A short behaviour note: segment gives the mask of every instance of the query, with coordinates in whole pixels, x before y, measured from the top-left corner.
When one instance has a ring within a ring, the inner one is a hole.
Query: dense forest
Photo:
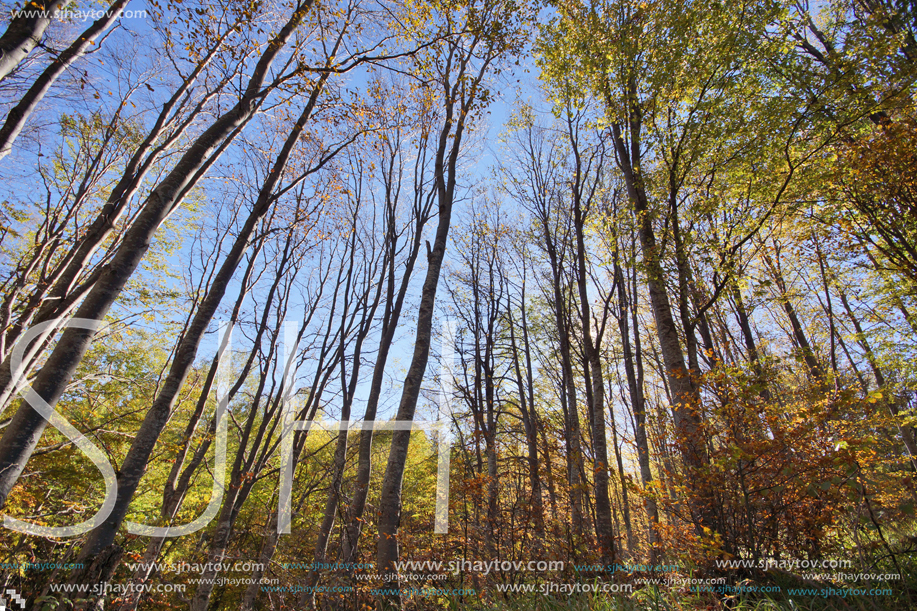
[[[917,609],[917,6],[910,0],[202,0],[4,1],[0,41],[0,551],[0,608],[48,610],[221,609],[757,609]]]

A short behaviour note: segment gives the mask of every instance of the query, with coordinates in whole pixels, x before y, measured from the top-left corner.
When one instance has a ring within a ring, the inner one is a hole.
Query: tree
[[[29,2],[25,4],[24,8],[15,15],[4,33],[0,38],[0,79],[6,78],[42,40],[44,33],[54,19],[58,18],[59,14],[70,5],[70,0],[51,0],[47,2]]]
[[[427,270],[422,288],[412,360],[404,382],[404,389],[395,420],[408,421],[413,419],[429,355],[435,300],[450,224],[458,177],[458,163],[465,131],[488,97],[484,79],[499,65],[501,59],[520,44],[519,24],[527,17],[515,3],[487,3],[448,7],[441,15],[445,37],[440,48],[425,67],[426,77],[437,86],[436,99],[442,106],[442,119],[438,131],[434,170],[438,210],[438,223],[434,241],[427,253]],[[383,483],[377,557],[377,566],[381,572],[392,575],[399,555],[397,538],[401,509],[401,490],[411,431],[397,429],[393,435],[390,453]],[[400,587],[396,579],[387,579],[387,602],[400,607]]]

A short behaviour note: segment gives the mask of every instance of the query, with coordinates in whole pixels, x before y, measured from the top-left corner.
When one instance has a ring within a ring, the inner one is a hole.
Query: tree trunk
[[[604,405],[605,391],[600,350],[600,337],[593,341],[592,330],[592,319],[587,287],[586,252],[584,236],[584,226],[588,212],[584,205],[585,178],[575,135],[571,127],[569,132],[576,163],[576,175],[573,192],[573,225],[576,243],[577,283],[580,304],[579,311],[583,337],[583,346],[588,372],[591,377],[591,392],[587,396],[591,417],[593,444],[595,459],[594,471],[595,487],[595,525],[602,564],[608,566],[616,563],[616,558],[609,491],[609,474],[610,464],[608,460]],[[627,514],[629,530],[629,513]]]
[[[779,249],[776,255],[777,263],[764,251],[763,256],[774,278],[780,293],[778,298],[791,325],[792,337],[798,347],[809,373],[816,384],[820,386],[825,383],[825,376],[822,368],[808,340],[803,327],[788,294],[788,288],[779,265]]]
[[[531,515],[534,525],[536,540],[533,555],[538,555],[543,549],[545,533],[544,512],[540,471],[537,446],[538,424],[534,401],[534,389],[530,351],[525,310],[525,283],[524,278],[520,293],[520,307],[522,331],[523,352],[527,371],[524,378],[520,367],[519,350],[516,340],[515,325],[512,314],[513,306],[511,302],[507,305],[507,313],[509,320],[510,344],[512,352],[512,360],[519,397],[520,408],[526,439],[528,474],[531,498]]]
[[[326,560],[328,542],[335,522],[342,497],[341,487],[344,474],[349,433],[349,428],[339,431],[333,459],[331,480],[323,516],[313,554],[313,565],[306,578],[306,587],[300,599],[301,606],[315,606],[314,590],[320,579],[320,568]],[[363,344],[372,327],[373,318],[381,298],[382,284],[377,282],[373,298],[363,312],[356,336],[352,358],[352,366],[348,382],[346,371],[345,349],[347,328],[346,322],[349,312],[350,298],[346,288],[344,309],[342,315],[339,341],[341,345],[340,356],[341,380],[343,401],[340,420],[349,424],[353,402],[359,377]],[[357,219],[355,210],[349,257],[349,266],[346,285],[348,290],[352,283],[354,261],[356,252]],[[371,287],[367,287],[367,292],[358,300],[361,304],[367,301]]]
[[[736,316],[741,330],[747,353],[748,358],[751,364],[760,386],[759,394],[764,401],[769,402],[772,398],[769,390],[767,387],[767,382],[761,362],[754,335],[751,326],[749,317],[742,296],[740,288],[734,284],[732,290]]]
[[[625,372],[634,420],[634,434],[641,479],[645,492],[645,507],[649,524],[649,564],[655,564],[657,552],[659,516],[653,488],[653,479],[650,461],[649,445],[646,430],[646,403],[642,385],[642,362],[634,363],[643,359],[639,349],[639,331],[636,310],[636,294],[631,302],[628,298],[627,283],[619,262],[617,248],[614,254],[614,268],[618,297],[618,323],[621,340]],[[635,355],[631,345],[628,316],[632,314],[633,318],[634,333],[637,350]]]
[[[23,11],[13,17],[5,33],[0,38],[0,80],[6,78],[27,56],[42,40],[44,33],[53,19],[57,18],[60,12],[69,6],[71,0],[50,0],[46,2],[38,1],[27,3]]]
[[[659,252],[640,167],[640,138],[641,120],[634,110],[630,125],[630,148],[624,141],[619,123],[612,126],[618,161],[621,168],[637,222],[637,231],[641,247],[648,288],[667,380],[672,396],[674,421],[684,463],[690,472],[695,472],[707,465],[708,460],[702,428],[699,392],[686,366],[677,328],[665,284],[665,274]],[[702,533],[703,527],[714,528],[711,495],[697,475],[691,474],[698,491],[691,503],[696,530]]]
[[[844,291],[839,290],[840,297],[845,310],[855,329],[857,340],[860,345],[873,372],[877,388],[884,391],[882,399],[895,419],[903,442],[908,454],[912,469],[917,472],[917,444],[914,437],[914,432],[912,428],[899,422],[900,418],[898,407],[894,396],[887,396],[886,381],[870,344],[858,319],[855,315]]]
[[[632,524],[630,510],[628,486],[628,476],[624,469],[622,456],[618,441],[617,428],[613,412],[612,415],[612,439],[615,457],[618,469],[618,473],[621,489],[622,510],[626,536],[628,556],[633,557],[635,546],[634,534]]]
[[[451,130],[451,111],[442,134],[440,152],[437,162],[437,182],[439,186],[439,221],[434,244],[427,257],[428,267],[422,290],[412,360],[404,382],[402,397],[396,417],[396,421],[409,421],[413,419],[430,351],[434,304],[450,225],[454,190],[455,166],[461,135],[460,128],[455,137],[453,153],[450,157],[448,169],[448,186],[444,161],[446,140]],[[401,492],[408,448],[411,434],[411,430],[394,430],[392,437],[391,448],[383,482],[380,502],[379,537],[377,552],[377,570],[387,576],[385,587],[392,591],[400,589],[398,578],[391,578],[395,570],[394,564],[399,559],[398,532],[401,516]],[[386,597],[400,608],[400,594],[391,594]]]

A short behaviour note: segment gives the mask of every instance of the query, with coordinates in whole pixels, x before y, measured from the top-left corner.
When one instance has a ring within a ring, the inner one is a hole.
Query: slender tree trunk
[[[839,290],[840,297],[845,310],[855,329],[857,340],[860,345],[873,372],[877,388],[889,392],[886,388],[886,381],[870,344],[859,321],[854,312],[844,291]],[[887,396],[883,395],[882,402],[886,404],[891,414],[895,417],[898,429],[908,454],[912,469],[917,470],[917,445],[915,441],[913,428],[900,423],[900,413],[894,396]]]
[[[583,497],[585,482],[581,476],[583,460],[581,444],[581,433],[570,345],[562,291],[560,285],[560,275],[559,270],[554,273],[554,311],[555,325],[558,335],[561,360],[561,393],[565,419],[564,436],[567,448],[566,456],[567,466],[567,479],[570,491],[571,520],[570,537],[574,556],[579,554],[582,539],[586,533]]]
[[[626,536],[628,556],[633,557],[635,546],[635,541],[631,518],[627,477],[623,464],[622,454],[619,446],[616,423],[612,413],[612,440],[621,489],[622,510]]]
[[[570,134],[576,159],[576,174],[573,197],[573,222],[576,244],[577,282],[580,316],[583,338],[583,346],[588,372],[591,377],[590,409],[595,460],[594,470],[595,488],[595,526],[602,563],[607,566],[615,564],[616,558],[609,491],[609,474],[610,464],[608,459],[604,405],[605,392],[600,349],[600,338],[593,340],[591,311],[587,289],[586,252],[584,234],[587,211],[584,207],[583,197],[584,185],[583,166],[572,130]],[[628,528],[630,533],[629,512],[625,506]],[[632,538],[629,534],[629,544]]]
[[[512,302],[508,303],[507,309],[513,365],[519,397],[520,409],[526,438],[528,474],[531,498],[531,512],[536,538],[536,548],[533,552],[535,556],[543,549],[545,533],[544,512],[541,481],[537,445],[538,422],[535,410],[531,360],[525,311],[525,284],[524,279],[520,294],[520,306],[522,331],[523,351],[526,361],[526,376],[523,378],[515,332],[515,324],[512,313],[513,307]]]
[[[336,520],[341,497],[341,485],[346,458],[348,431],[340,430],[338,436],[332,466],[331,480],[316,543],[314,548],[312,566],[307,575],[305,582],[306,588],[300,597],[300,604],[302,608],[315,607],[314,587],[318,584],[321,574],[321,566],[326,562],[328,541]],[[349,420],[350,416],[349,400],[341,415],[341,420]]]
[[[326,365],[324,361],[330,350],[329,343],[331,325],[329,324],[319,357],[313,381],[308,393],[307,404],[302,408],[307,420],[314,420],[332,370],[336,364],[336,360],[344,357],[339,349],[334,351],[336,357]],[[252,573],[253,581],[246,590],[240,608],[246,611],[253,609],[260,587],[257,582],[263,577],[265,568],[269,566],[279,541],[278,524],[278,511],[275,510],[272,514],[262,545],[258,561],[262,568],[255,569]],[[305,448],[306,436],[302,435],[293,445],[291,461],[294,465],[299,462]],[[304,504],[318,484],[312,487],[302,494],[296,506],[294,515],[300,512]],[[200,592],[209,600],[212,588],[210,592]],[[333,308],[329,320],[334,318]],[[315,310],[317,303],[309,317],[310,319]],[[337,299],[337,293],[335,293],[335,303]],[[344,337],[338,337],[342,342]],[[343,320],[341,325],[346,326]]]
[[[371,301],[364,312],[357,331],[352,358],[352,366],[348,382],[346,371],[346,361],[344,352],[346,335],[346,323],[350,307],[349,289],[352,284],[354,262],[356,251],[357,220],[355,211],[345,295],[345,301],[340,332],[341,352],[339,356],[340,362],[343,403],[341,413],[341,421],[349,421],[359,375],[363,344],[372,327],[372,322],[381,297],[382,283],[377,283],[373,298],[369,301],[367,293],[359,302]],[[313,565],[306,578],[306,587],[300,599],[301,606],[315,606],[314,590],[320,579],[320,568],[326,560],[328,543],[339,509],[343,495],[341,490],[344,473],[349,433],[349,429],[339,431],[333,459],[331,480],[322,521],[313,554]]]
[[[71,0],[37,0],[26,4],[23,11],[13,17],[6,31],[0,38],[0,80],[6,78],[27,56],[42,40],[44,34],[53,19],[57,18],[60,12],[69,6]]]
[[[189,463],[183,471],[181,477],[175,484],[171,494],[163,506],[161,515],[170,522],[174,520],[182,506],[185,494],[190,487],[193,475],[204,460],[211,444],[210,439],[205,439],[197,450]],[[159,557],[167,539],[163,537],[152,537],[148,543],[138,568],[133,575],[131,581],[138,585],[148,583],[153,573],[153,565]],[[130,592],[118,607],[118,611],[134,611],[140,602],[143,593],[138,590]],[[215,433],[215,426],[211,426],[209,434]],[[214,425],[217,421],[211,420]]]
[[[748,358],[751,364],[760,386],[759,394],[764,401],[769,402],[772,398],[767,383],[748,314],[742,297],[741,290],[738,286],[733,285],[732,291],[735,308],[736,317],[739,323],[746,349]]]
[[[552,511],[552,517],[559,517],[559,505],[553,469],[551,463],[551,447],[548,442],[546,429],[542,427],[541,432],[542,454],[544,458],[544,463],[546,470],[546,476],[548,487],[548,493]]]
[[[412,361],[404,382],[402,397],[396,417],[397,421],[412,421],[430,351],[434,305],[451,219],[455,164],[461,131],[455,137],[454,152],[449,161],[448,185],[444,184],[447,179],[444,166],[445,142],[441,146],[437,181],[440,185],[439,212],[438,228],[433,246],[427,257],[428,267],[422,290]],[[392,437],[391,448],[383,483],[380,503],[379,538],[377,553],[377,569],[389,577],[395,572],[394,564],[399,558],[398,532],[401,516],[401,491],[411,430],[395,430]],[[398,578],[386,580],[386,588],[396,590],[400,588]],[[443,142],[448,137],[451,115],[447,120],[447,127],[442,134]],[[400,608],[400,595],[389,596],[397,600],[396,605]]]
[[[496,557],[499,546],[497,527],[499,488],[496,439],[495,390],[493,352],[494,333],[492,316],[488,316],[488,324],[484,334],[485,348],[481,369],[484,394],[482,406],[484,410],[483,418],[485,425],[483,431],[487,469],[487,500],[485,542],[485,547],[490,557]],[[489,310],[494,304],[488,304]]]
[[[251,582],[246,589],[241,602],[240,607],[240,611],[253,611],[261,587],[259,583],[264,576],[265,570],[270,564],[273,558],[280,535],[277,531],[277,524],[276,520],[277,514],[275,510],[271,519],[265,532],[265,537],[256,564],[265,568],[260,568],[253,571],[251,575]]]
[[[184,441],[175,459],[163,493],[163,503],[160,514],[162,518],[171,523],[178,514],[195,473],[204,460],[212,440],[211,435],[216,433],[216,416],[211,420],[208,435],[204,438],[187,465],[185,463],[192,437],[203,414],[221,362],[220,350],[212,361],[194,412],[185,430]],[[153,570],[152,564],[157,560],[166,541],[165,537],[151,537],[139,566],[132,578],[133,583],[144,584],[149,580]],[[248,292],[247,280],[253,270],[254,256],[244,278],[229,324],[231,328],[236,324],[241,307]],[[141,592],[133,590],[118,607],[119,611],[134,611],[140,602]]]
[[[642,384],[642,374],[638,379],[636,361],[641,361],[639,368],[642,373],[642,355],[639,350],[639,329],[637,325],[635,294],[633,303],[628,298],[627,284],[618,259],[617,248],[614,254],[614,269],[618,300],[618,323],[621,340],[625,372],[634,420],[634,434],[641,479],[646,494],[644,503],[649,525],[649,563],[654,564],[656,560],[658,539],[658,528],[659,516],[653,488],[653,477],[651,468],[649,446],[646,428],[646,404]],[[631,345],[628,316],[632,313],[637,352],[635,356]]]
[[[233,531],[233,527],[242,501],[247,494],[238,488],[242,482],[232,481],[236,488],[229,486],[222,510],[218,518],[208,553],[208,563],[205,570],[201,572],[199,584],[191,600],[190,611],[207,611],[211,595],[214,588],[217,571],[212,568],[215,564],[220,564],[225,557],[226,549]]]
[[[564,290],[563,259],[552,231],[549,210],[543,206],[538,212],[544,245],[551,267],[551,305],[555,328],[557,334],[561,365],[561,377],[559,391],[564,419],[564,436],[566,447],[566,473],[570,497],[570,514],[571,520],[569,536],[574,555],[579,554],[580,540],[586,533],[583,500],[584,481],[581,477],[583,458],[581,446],[581,433],[572,360]]]
[[[790,323],[792,336],[797,345],[809,372],[815,383],[822,386],[825,382],[825,376],[822,368],[808,340],[803,327],[788,294],[788,288],[779,265],[779,250],[776,263],[765,251],[763,254],[764,258],[770,269],[780,292],[779,300]]]
[[[245,476],[261,473],[279,442],[270,440],[280,421],[280,406],[286,393],[286,380],[281,381],[278,387],[267,393],[265,412],[259,416],[257,408],[264,396],[264,387],[270,376],[270,365],[263,365],[258,389],[255,393],[252,408],[241,432],[239,446],[232,469],[231,477],[214,532],[210,541],[207,557],[210,564],[201,575],[201,579],[192,599],[190,611],[207,611],[214,588],[217,571],[214,566],[222,561],[232,536],[239,512],[250,494],[256,482],[255,478]],[[338,288],[336,287],[322,348],[319,355],[314,378],[304,411],[309,412],[307,418],[313,420],[332,369],[336,366],[340,351],[329,347],[330,337],[337,335],[332,332]],[[295,465],[307,440],[303,435],[294,445],[291,459]],[[296,336],[294,345],[298,346],[309,323],[310,315],[303,323]],[[279,333],[276,329],[270,340],[270,354],[274,353]],[[281,306],[278,306],[278,323],[282,318]],[[333,357],[326,365],[325,358],[332,353]],[[265,316],[262,320],[262,328],[268,323]],[[285,303],[287,296],[278,299]],[[267,303],[274,301],[269,296]],[[260,421],[256,429],[256,421]]]
[[[433,312],[437,288],[446,245],[452,209],[452,192],[443,190],[445,197],[440,198],[438,230],[432,250],[428,255],[428,267],[422,291],[412,361],[404,383],[404,388],[396,420],[409,422],[413,419],[422,381],[428,360],[431,341]],[[401,514],[401,490],[411,432],[407,430],[395,430],[393,434],[389,458],[383,481],[380,509],[377,567],[380,572],[390,575],[396,570],[394,564],[399,556],[398,536]],[[386,588],[399,589],[399,582],[396,578],[387,580]]]

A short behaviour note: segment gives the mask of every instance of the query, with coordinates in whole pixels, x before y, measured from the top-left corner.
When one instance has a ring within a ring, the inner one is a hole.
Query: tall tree
[[[442,21],[444,38],[438,53],[430,59],[426,77],[436,84],[434,102],[442,105],[442,121],[438,130],[434,169],[438,210],[438,222],[434,241],[427,253],[427,268],[420,299],[412,360],[404,381],[403,392],[395,419],[400,422],[413,420],[429,355],[436,295],[446,247],[460,169],[458,163],[466,130],[489,97],[485,81],[507,53],[517,48],[521,41],[519,25],[527,16],[522,7],[512,3],[486,2],[447,7],[437,18]],[[401,607],[400,587],[393,566],[399,557],[398,531],[401,515],[401,493],[408,448],[411,436],[410,430],[396,430],[393,434],[390,453],[384,477],[380,503],[379,536],[377,551],[377,568],[386,575],[387,604]]]

